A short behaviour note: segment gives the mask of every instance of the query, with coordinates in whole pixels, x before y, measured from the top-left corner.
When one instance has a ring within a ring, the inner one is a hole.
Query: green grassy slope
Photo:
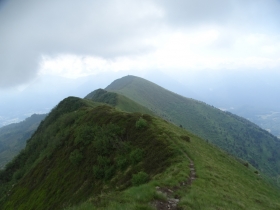
[[[98,195],[102,192],[121,191],[131,186],[146,182],[152,177],[162,172],[173,163],[179,160],[179,150],[175,148],[173,143],[160,135],[154,124],[151,116],[138,113],[131,114],[118,111],[109,106],[97,104],[86,100],[71,97],[64,100],[56,107],[39,127],[33,136],[28,142],[26,147],[0,174],[1,209],[61,209],[66,206],[76,204],[92,196]],[[140,173],[140,177],[132,178]],[[140,125],[136,124],[140,119]]]
[[[258,210],[271,209],[280,209],[279,197],[280,191],[264,181],[262,177],[254,172],[255,170],[252,166],[246,167],[242,161],[238,160],[212,145],[185,130],[160,119],[152,118],[154,124],[160,132],[161,136],[174,143],[174,147],[177,147],[180,151],[181,160],[169,166],[163,173],[153,176],[149,183],[136,187],[129,188],[122,191],[114,191],[106,192],[96,197],[92,197],[84,203],[67,209],[68,210],[119,209],[130,210],[135,209],[155,209],[153,204],[155,200],[159,199],[165,202],[166,197],[156,191],[157,186],[166,187],[174,191],[173,196],[180,199],[178,206],[182,209],[234,209],[238,210],[243,209],[245,210],[250,209]],[[196,178],[191,185],[180,186],[180,183],[186,181],[189,176],[190,171],[189,166],[190,162],[186,155],[193,160],[196,171]],[[190,142],[183,140],[185,135],[190,137]]]
[[[224,112],[205,103],[181,96],[165,89],[153,83],[138,77],[131,76],[127,76],[113,82],[105,89],[108,91],[119,93],[150,109],[158,115],[178,125],[182,125],[186,129],[224,149],[232,154],[249,162],[256,167],[262,172],[275,179],[280,173],[280,152],[279,154],[280,144],[279,139],[245,119],[232,114],[228,112]]]
[[[120,94],[115,93],[106,91],[106,90],[101,89],[97,89],[86,96],[85,99],[94,100],[92,101],[98,102],[105,103],[115,107],[118,109],[128,112],[139,112],[147,114],[154,115],[154,114],[152,111],[145,107],[122,95]]]
[[[21,149],[25,147],[26,142],[36,130],[40,123],[46,116],[45,114],[35,114],[21,122],[18,123],[14,123],[0,128],[0,168],[3,168],[6,164],[7,163],[13,159],[13,157],[19,153]]]
[[[154,205],[155,201],[166,202],[168,198],[157,191],[157,187],[172,189],[173,192],[171,196],[179,199],[178,205],[183,209],[280,209],[279,196],[280,192],[272,186],[266,183],[260,175],[256,174],[251,166],[247,167],[240,161],[183,129],[164,120],[146,114],[122,112],[107,105],[73,97],[69,97],[58,104],[41,124],[27,144],[26,148],[0,172],[0,209],[125,209],[155,209]],[[196,178],[192,185],[185,184],[190,176],[190,163],[192,159],[196,173]]]

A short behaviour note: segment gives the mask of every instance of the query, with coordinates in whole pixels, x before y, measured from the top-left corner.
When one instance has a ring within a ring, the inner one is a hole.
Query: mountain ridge
[[[280,155],[277,149],[280,149],[280,142],[278,138],[249,121],[231,113],[222,111],[203,102],[181,96],[142,78],[133,76],[127,76],[114,81],[104,89],[108,91],[115,92],[123,95],[148,108],[161,117],[185,128],[190,131],[227,151],[232,154],[249,162],[263,172],[271,177],[276,181],[276,177],[280,174]]]
[[[109,92],[103,89],[98,89],[88,94],[85,98],[86,99],[88,99],[97,102],[105,103],[121,110],[129,112],[139,112],[147,114],[154,115],[154,113],[145,107],[140,105],[132,100],[120,94]]]
[[[178,125],[171,119],[171,123],[160,117],[143,113],[143,105],[138,105],[136,101],[107,90],[97,89],[83,99],[75,97],[69,97],[63,100],[56,106],[52,110],[27,142],[26,146],[0,173],[0,209],[59,209],[70,210],[101,209],[159,209],[163,208],[178,209],[269,209],[276,210],[280,208],[279,196],[280,190],[267,181],[265,177],[250,164],[229,154],[208,141],[201,138]],[[168,113],[168,106],[174,106],[179,101],[168,101],[170,93],[174,100],[177,96],[170,92],[165,96],[166,103],[159,104],[157,93],[150,89],[151,97],[157,104],[158,113],[163,113],[161,104],[165,107],[164,111]],[[215,108],[204,110],[203,103],[190,99],[186,105],[194,106],[203,113],[217,111]],[[147,94],[144,89],[149,87],[150,82],[138,92],[133,92],[137,97]],[[134,81],[130,80],[129,84],[121,86],[133,90]],[[187,118],[189,124],[193,119]],[[219,119],[226,116],[221,114]],[[214,114],[212,119],[217,119]],[[204,129],[203,124],[199,129]]]
[[[209,208],[236,209],[280,209],[280,204],[278,200],[280,192],[256,173],[254,168],[234,158],[223,151],[185,130],[160,118],[145,114],[124,112],[103,103],[72,97],[68,97],[59,103],[42,123],[27,144],[26,148],[0,172],[0,192],[1,198],[0,209],[85,209],[154,209],[160,206],[168,201],[183,209]],[[191,185],[185,184],[195,177]],[[191,174],[195,169],[195,175]],[[169,194],[165,195],[167,189]]]
[[[24,120],[24,121],[17,123],[15,123],[1,127],[0,130],[0,168],[4,168],[5,164],[12,160],[12,158],[18,154],[25,146],[26,141],[30,138],[37,128],[42,120],[46,118],[46,114],[34,114],[29,117]]]

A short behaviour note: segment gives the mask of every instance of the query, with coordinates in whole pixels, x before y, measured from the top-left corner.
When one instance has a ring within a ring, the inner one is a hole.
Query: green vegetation
[[[179,209],[268,209],[275,210],[280,209],[280,190],[266,181],[266,177],[251,164],[250,160],[243,160],[234,157],[218,148],[208,141],[204,140],[182,128],[187,125],[179,122],[178,126],[166,120],[147,114],[145,107],[139,105],[134,106],[135,102],[118,94],[98,90],[98,100],[94,100],[96,92],[92,94],[90,98],[82,99],[74,97],[66,98],[58,104],[40,125],[34,134],[27,142],[26,146],[0,173],[0,209],[52,209],[75,210],[100,209],[154,209],[157,202],[166,203],[171,198],[177,198]],[[233,135],[234,131],[250,131],[249,140],[260,141],[257,136],[267,134],[247,121],[229,113],[225,113],[196,101],[183,98],[184,103],[189,102],[188,106],[181,105],[174,95],[170,93],[176,102],[177,107],[184,107],[184,110],[173,107],[174,117],[180,109],[184,115],[190,111],[197,110],[185,122],[192,122],[197,117],[196,121],[198,128],[209,130],[206,126],[206,122],[201,122],[201,116],[210,115],[203,121],[210,121],[209,127],[214,130],[213,136],[217,136],[214,125],[219,125],[219,129],[227,129],[228,135]],[[172,101],[157,107],[157,113],[171,113],[171,107],[175,105]],[[131,92],[135,90],[130,86],[134,83],[129,76],[128,82],[118,86],[123,89],[127,85]],[[165,189],[170,194],[165,194],[157,189]],[[156,96],[150,96],[155,101],[150,101],[151,104],[158,100]],[[257,147],[252,144],[252,150],[247,153],[252,155],[253,149]],[[124,108],[120,109],[120,104],[125,104]],[[130,113],[134,108],[138,113]],[[142,93],[148,94],[143,87]],[[230,133],[230,125],[233,131]]]
[[[75,204],[98,195],[102,192],[119,191],[125,190],[134,184],[138,185],[147,181],[152,177],[163,172],[170,164],[178,159],[178,152],[174,147],[173,143],[160,136],[151,116],[138,113],[130,114],[118,111],[111,107],[72,97],[69,97],[61,102],[48,116],[28,142],[24,150],[0,172],[1,209],[58,209]],[[141,118],[147,122],[147,126],[139,130],[134,124]]]
[[[254,209],[258,210],[269,209],[280,209],[280,204],[279,199],[280,191],[267,183],[261,175],[256,174],[253,166],[244,167],[245,162],[235,158],[223,151],[192,134],[176,126],[159,119],[153,118],[151,123],[159,130],[159,135],[174,143],[174,146],[180,154],[180,161],[173,162],[165,171],[154,176],[149,176],[149,181],[145,184],[137,186],[138,179],[140,183],[146,182],[144,173],[139,172],[133,175],[133,179],[135,179],[135,186],[126,189],[122,191],[112,191],[101,193],[100,195],[92,197],[84,203],[67,209],[68,210],[103,209],[109,210],[118,209],[154,209],[153,204],[154,200],[166,201],[166,196],[156,191],[157,186],[167,187],[175,191],[174,196],[180,198],[178,206],[182,209]],[[196,170],[196,179],[191,186],[180,186],[180,184],[188,178],[190,171],[189,165],[190,163],[188,157],[191,157],[194,162]],[[186,141],[181,138],[186,136],[190,138],[191,142]]]
[[[44,114],[35,114],[21,122],[8,125],[0,128],[0,169],[4,167],[8,162],[12,160],[14,156],[15,156],[25,147],[26,141],[30,138],[37,128],[42,120],[47,116]]]
[[[147,127],[147,121],[141,117],[142,118],[138,118],[140,119],[136,122],[136,128],[138,129],[142,129],[146,127]]]
[[[134,186],[138,186],[147,182],[149,178],[149,175],[146,173],[142,171],[140,172],[139,172],[136,174],[132,175],[132,185]]]
[[[85,98],[85,99],[89,99],[98,102],[100,102],[108,104],[112,106],[116,106],[117,104],[118,99],[118,94],[110,92],[105,91],[107,90],[100,89],[98,89],[88,94]]]
[[[255,123],[264,129],[268,130],[271,133],[276,136],[280,139],[280,113],[278,109],[261,108],[252,106],[244,106],[246,107],[241,107],[233,111],[238,115],[241,116]]]
[[[76,165],[80,164],[83,158],[83,156],[81,151],[77,149],[74,150],[74,151],[70,153],[70,155],[69,159],[72,163]]]
[[[128,112],[139,112],[147,114],[154,115],[154,114],[152,111],[145,107],[122,95],[115,93],[106,91],[106,90],[101,89],[97,89],[86,96],[85,99],[88,99],[96,102],[100,102],[108,104],[120,110]]]
[[[255,167],[261,172],[269,176],[276,182],[276,178],[280,173],[280,141],[274,136],[245,119],[237,116],[228,112],[224,112],[218,109],[201,102],[180,96],[146,80],[138,77],[131,76],[127,76],[113,82],[106,90],[121,94],[142,105],[150,109],[156,114],[166,120],[181,126],[195,134],[225,150],[231,154],[247,161]]]

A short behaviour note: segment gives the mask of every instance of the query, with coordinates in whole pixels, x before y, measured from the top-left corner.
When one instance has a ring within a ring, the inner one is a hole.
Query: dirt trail
[[[191,186],[193,182],[196,178],[196,173],[194,163],[186,154],[185,155],[190,161],[190,166],[189,164],[190,169],[190,173],[188,178],[185,181],[181,182],[179,187],[177,186],[172,188],[164,187],[156,187],[157,192],[165,195],[167,199],[166,201],[156,200],[153,202],[153,206],[155,206],[157,210],[179,210],[179,208],[177,206],[180,200],[180,198],[175,196],[174,198],[174,192],[183,187],[187,187]]]

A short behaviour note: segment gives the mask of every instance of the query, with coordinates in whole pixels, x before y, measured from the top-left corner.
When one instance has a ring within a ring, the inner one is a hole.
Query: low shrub
[[[96,179],[103,179],[104,177],[104,170],[98,166],[93,166],[93,174]]]
[[[148,182],[149,178],[149,175],[146,173],[142,171],[138,173],[133,175],[132,178],[132,180],[131,181],[133,186],[138,186],[147,182]]]
[[[111,179],[115,174],[115,168],[116,167],[113,166],[105,168],[105,170],[104,177],[106,181]]]
[[[182,138],[180,139],[182,139],[187,142],[190,142],[190,137],[185,135],[180,137]]]
[[[249,167],[249,163],[247,162],[246,162],[242,164],[244,165],[244,166],[248,168]]]
[[[127,158],[123,157],[119,157],[117,160],[117,167],[121,170],[125,170],[129,164],[129,160],[128,162]]]
[[[137,129],[141,129],[147,127],[147,121],[141,117],[140,117],[138,121],[136,121],[136,127]]]
[[[108,167],[106,166],[110,165],[110,159],[108,157],[104,156],[98,156],[97,159],[98,165],[103,168]]]
[[[82,153],[77,149],[74,150],[74,151],[70,153],[69,159],[73,164],[77,165],[82,161],[83,157]]]
[[[138,148],[134,150],[130,153],[129,157],[132,164],[136,164],[142,160],[143,158],[143,153],[144,153],[142,149],[138,149]]]

